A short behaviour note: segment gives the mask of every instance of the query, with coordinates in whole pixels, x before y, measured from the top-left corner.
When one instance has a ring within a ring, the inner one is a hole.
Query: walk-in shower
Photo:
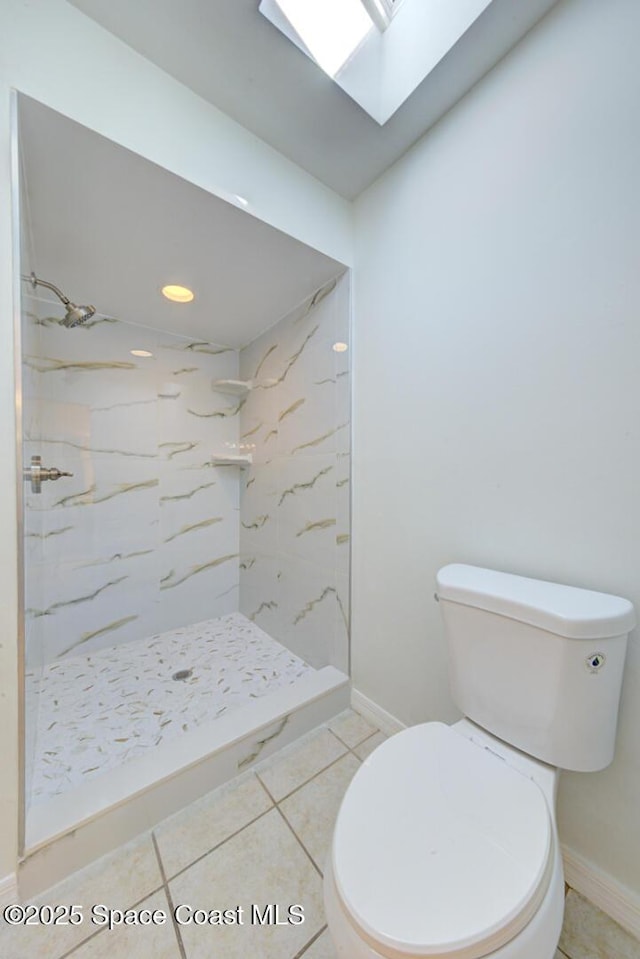
[[[26,830],[22,871],[25,892],[46,885],[298,737],[348,705],[350,408],[349,353],[333,351],[334,342],[349,342],[349,277],[339,264],[67,120],[25,100],[22,106],[23,178],[22,266],[21,313],[25,712],[24,735]],[[191,281],[199,296],[187,307],[163,302],[155,264],[174,255],[203,265]],[[89,252],[70,226],[62,232],[68,247],[56,241],[66,210],[81,209],[99,225]],[[101,310],[75,304],[43,276],[65,276],[65,288],[90,289]],[[137,247],[134,235],[141,223],[153,253]],[[65,327],[80,325],[83,332],[71,337]],[[162,196],[162,223],[153,197]]]

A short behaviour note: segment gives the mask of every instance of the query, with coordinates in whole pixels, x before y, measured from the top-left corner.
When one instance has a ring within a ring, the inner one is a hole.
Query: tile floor
[[[361,762],[385,736],[351,710],[223,787],[216,790],[164,822],[155,829],[86,868],[38,898],[37,903],[82,905],[85,920],[79,925],[13,927],[0,924],[0,955],[5,959],[241,959],[336,959],[323,914],[321,875],[338,807],[348,783]],[[640,959],[640,944],[573,890],[567,896],[565,926],[556,959]],[[111,909],[164,910],[170,921],[159,925],[120,925],[111,931],[91,922],[91,908],[100,903]],[[261,909],[271,903],[304,905],[304,924],[260,925],[250,923],[250,906],[257,903]],[[230,910],[229,918],[237,917],[236,907],[243,907],[242,924],[200,925],[193,921],[180,925],[171,922],[172,910],[182,903],[181,918],[189,919],[189,909]]]
[[[47,666],[36,686],[39,707],[35,757],[31,781],[30,803],[42,802],[136,758],[163,742],[189,732],[192,728],[246,704],[296,680],[313,669],[240,613],[234,613],[88,654],[66,657]],[[181,670],[189,673],[183,680],[172,678]]]

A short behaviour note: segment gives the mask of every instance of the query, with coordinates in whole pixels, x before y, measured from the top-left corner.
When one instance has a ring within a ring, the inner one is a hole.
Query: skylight
[[[380,125],[385,124],[456,45],[488,7],[498,0],[363,0],[260,0],[259,12],[322,69]],[[482,59],[482,48],[471,47],[466,54]]]
[[[278,6],[318,64],[329,76],[334,77],[358,48],[364,39],[374,27],[373,22],[360,0],[276,0]]]

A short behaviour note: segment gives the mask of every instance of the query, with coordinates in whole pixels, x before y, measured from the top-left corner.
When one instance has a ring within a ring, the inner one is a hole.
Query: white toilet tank
[[[451,687],[454,701],[468,718],[501,739],[532,756],[558,767],[580,771],[604,769],[613,759],[618,710],[628,633],[636,625],[633,604],[619,597],[456,563],[440,570],[437,576],[437,591],[448,640]]]

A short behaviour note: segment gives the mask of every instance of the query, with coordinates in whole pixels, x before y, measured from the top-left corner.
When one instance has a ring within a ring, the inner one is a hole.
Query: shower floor
[[[81,656],[68,657],[46,667],[38,685],[39,714],[29,804],[41,803],[141,756],[150,749],[299,679],[313,669],[240,613],[235,613]],[[183,671],[189,672],[184,678],[172,678]]]

